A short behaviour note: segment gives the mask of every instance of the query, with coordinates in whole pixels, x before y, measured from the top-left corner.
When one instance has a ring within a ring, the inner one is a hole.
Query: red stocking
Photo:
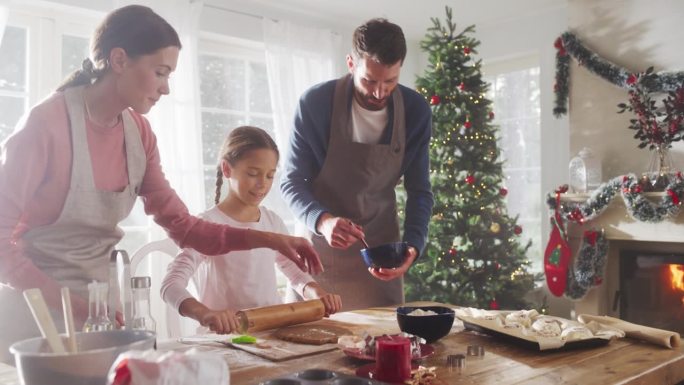
[[[560,208],[560,193],[557,191],[557,202],[555,215],[551,218],[552,229],[549,240],[544,255],[544,266],[547,284],[551,293],[559,297],[563,295],[566,288],[567,277],[567,273],[571,257],[571,251],[567,241],[562,218],[559,212]]]

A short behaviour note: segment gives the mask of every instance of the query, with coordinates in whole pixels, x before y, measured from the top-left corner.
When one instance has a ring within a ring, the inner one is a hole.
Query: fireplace
[[[600,215],[582,225],[570,224],[568,231],[571,248],[576,258],[583,232],[589,229],[603,229],[609,244],[603,283],[591,289],[584,298],[573,302],[574,315],[584,314],[605,315],[648,326],[676,331],[684,335],[684,270],[684,212],[672,219],[656,223],[638,221],[629,216],[620,197],[614,199]],[[585,194],[567,194],[560,201],[584,202],[589,196]],[[646,193],[647,197],[654,201],[660,200],[665,193]]]
[[[684,334],[684,254],[660,253],[655,253],[639,251],[624,251],[620,253],[619,276],[619,289],[615,297],[615,307],[619,307],[619,317],[627,321],[674,331]]]

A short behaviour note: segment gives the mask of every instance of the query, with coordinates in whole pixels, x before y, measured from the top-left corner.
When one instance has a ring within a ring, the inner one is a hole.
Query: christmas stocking
[[[571,257],[571,251],[567,242],[560,215],[556,214],[551,220],[552,230],[544,255],[544,266],[547,284],[551,293],[557,296],[562,296],[566,288],[568,268]]]

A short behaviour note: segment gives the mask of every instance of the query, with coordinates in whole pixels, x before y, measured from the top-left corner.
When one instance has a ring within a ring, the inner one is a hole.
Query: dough
[[[315,345],[320,345],[328,343],[337,343],[339,337],[345,335],[350,335],[354,333],[348,329],[336,326],[326,325],[304,325],[296,325],[279,329],[275,332],[275,336],[282,340],[297,343]]]

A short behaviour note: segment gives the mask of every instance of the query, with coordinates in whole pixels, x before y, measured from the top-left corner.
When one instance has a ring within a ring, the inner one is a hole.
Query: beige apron
[[[21,237],[26,256],[41,270],[61,284],[70,288],[73,294],[87,299],[87,284],[93,280],[108,282],[108,267],[110,252],[123,236],[123,232],[117,225],[131,212],[145,172],[146,157],[137,125],[127,110],[122,113],[129,183],[122,192],[98,191],[95,185],[86,133],[83,92],[83,87],[73,87],[64,92],[71,130],[73,156],[70,187],[60,216],[54,223],[29,230]],[[0,359],[7,362],[9,357],[8,347],[14,342],[41,335],[24,300],[21,292],[5,286],[0,286],[0,301],[5,313],[13,317],[0,317]],[[61,309],[51,312],[60,332],[64,332],[62,313]],[[75,325],[78,331],[83,325]]]
[[[405,145],[405,123],[403,99],[398,87],[392,94],[393,126],[390,144],[372,144],[356,143],[352,141],[352,122],[349,105],[353,86],[351,76],[347,75],[337,81],[335,90],[329,144],[325,161],[319,174],[312,184],[315,198],[334,215],[348,218],[363,227],[367,242],[372,246],[401,240],[397,215],[395,188],[400,177]],[[358,241],[346,250],[331,248],[323,237],[312,234],[312,241],[322,260],[325,272],[315,278],[327,292],[342,295],[343,310],[392,305],[403,303],[403,279],[399,278],[386,282],[373,277],[368,271],[359,252],[362,246]]]

